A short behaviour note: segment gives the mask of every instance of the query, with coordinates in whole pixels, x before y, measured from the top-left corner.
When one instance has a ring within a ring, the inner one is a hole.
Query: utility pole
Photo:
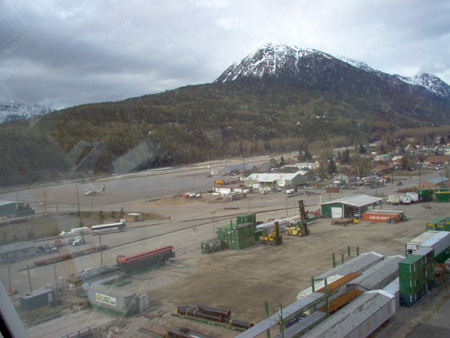
[[[78,185],[76,185],[77,195],[78,212],[78,216],[81,217],[80,210],[79,196],[78,189]]]
[[[11,266],[9,265],[8,265],[8,271],[9,285],[9,291],[11,291],[12,293],[11,282],[10,270]]]
[[[56,211],[57,215],[58,213],[58,209],[57,196],[55,191],[55,197]]]
[[[215,234],[214,219],[214,214],[217,212],[213,211],[215,212],[211,212],[212,218],[213,232],[213,239],[215,239]]]
[[[55,258],[56,254],[54,253],[53,255],[54,259],[53,266],[54,264],[54,269],[55,285],[55,290],[57,287],[57,282],[56,267],[56,262]],[[56,291],[55,293],[55,298],[56,296]]]
[[[47,213],[47,209],[46,198],[47,194],[45,189],[44,191],[44,199],[45,213]]]
[[[286,216],[288,216],[288,204],[287,199],[288,201],[287,196],[287,194],[285,194],[286,206]]]
[[[102,232],[100,229],[100,253],[101,261],[101,265],[103,265],[102,252]]]
[[[94,225],[94,221],[93,208],[93,201],[91,196],[90,201],[91,207],[91,211],[92,225]]]
[[[33,292],[32,289],[31,279],[28,265],[26,265],[27,269],[29,282],[30,290],[31,294]]]

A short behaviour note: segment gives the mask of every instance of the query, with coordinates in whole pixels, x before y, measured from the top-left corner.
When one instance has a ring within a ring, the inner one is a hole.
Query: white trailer
[[[389,195],[388,198],[387,202],[391,204],[396,205],[399,203],[400,203],[400,197],[396,195]]]
[[[439,232],[437,231],[427,231],[417,237],[406,243],[406,254],[409,255],[413,253],[414,251],[418,250],[420,245],[425,241],[433,236]]]
[[[401,195],[399,198],[400,202],[403,204],[410,204],[411,202],[411,198],[407,195]]]
[[[414,203],[419,201],[419,197],[418,193],[412,192],[407,192],[406,195],[410,197],[411,201],[411,203]]]

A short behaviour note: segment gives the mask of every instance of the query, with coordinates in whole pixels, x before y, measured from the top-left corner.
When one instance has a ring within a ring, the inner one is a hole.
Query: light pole
[[[47,194],[46,195],[46,190],[44,190],[44,199],[45,213],[47,212],[46,198]]]
[[[92,225],[94,225],[94,221],[93,210],[93,200],[91,196],[90,201],[91,207],[91,211]]]
[[[215,212],[211,212],[212,218],[213,232],[213,239],[215,239],[215,235],[214,220],[214,214],[217,212],[213,211]]]

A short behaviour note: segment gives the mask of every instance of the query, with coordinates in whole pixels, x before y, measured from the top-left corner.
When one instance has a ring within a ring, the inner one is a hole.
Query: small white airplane
[[[100,193],[105,191],[105,185],[103,185],[101,189],[97,190],[86,190],[85,195],[88,196],[94,196]]]

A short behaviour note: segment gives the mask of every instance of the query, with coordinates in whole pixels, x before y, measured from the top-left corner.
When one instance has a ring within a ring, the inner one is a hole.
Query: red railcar
[[[159,248],[128,256],[122,257],[117,261],[122,271],[130,273],[133,271],[138,270],[142,268],[155,266],[163,263],[170,258],[175,257],[174,246],[164,246]]]

